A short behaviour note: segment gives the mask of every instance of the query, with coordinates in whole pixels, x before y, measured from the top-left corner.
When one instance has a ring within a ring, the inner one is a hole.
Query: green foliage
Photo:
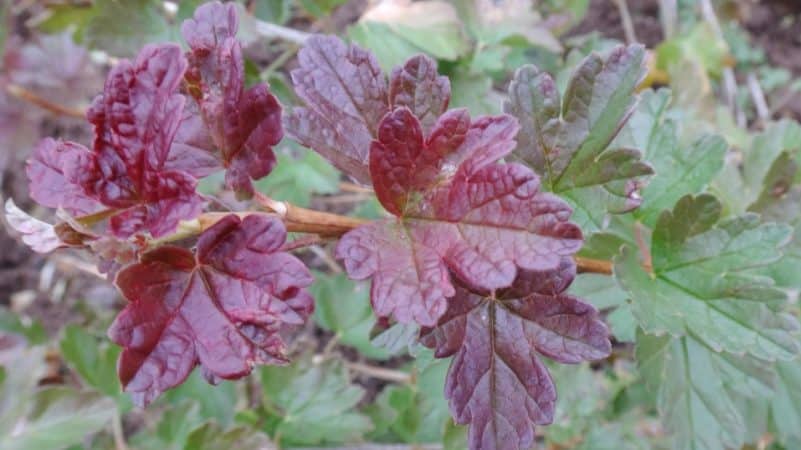
[[[326,194],[338,192],[339,172],[315,152],[304,150],[300,157],[294,157],[285,153],[278,153],[278,165],[269,176],[255,182],[256,189],[282,201],[286,201],[304,207],[309,207],[312,194]]]
[[[289,367],[266,367],[261,370],[261,384],[263,391],[264,407],[267,413],[267,431],[273,438],[278,440],[284,445],[314,445],[322,443],[337,443],[358,441],[367,432],[373,428],[369,418],[354,409],[364,394],[363,389],[351,384],[347,373],[342,365],[333,361],[320,363],[307,359],[299,359]]]

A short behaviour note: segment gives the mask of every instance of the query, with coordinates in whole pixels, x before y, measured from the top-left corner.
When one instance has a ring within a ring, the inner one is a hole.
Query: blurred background
[[[293,366],[258,370],[249,378],[211,388],[197,374],[145,410],[134,409],[118,385],[114,365],[119,349],[108,342],[104,331],[124,301],[81,252],[35,255],[12,234],[0,231],[0,367],[0,450],[113,449],[259,449],[264,448],[465,449],[465,429],[452,423],[442,392],[448,360],[434,360],[429,351],[407,344],[416,330],[397,327],[384,331],[369,309],[367,286],[346,280],[327,246],[313,246],[301,256],[317,272],[315,317],[295,338]],[[296,104],[287,76],[308,33],[335,33],[373,51],[387,71],[420,51],[435,57],[453,85],[451,107],[468,106],[473,115],[499,113],[506,86],[515,69],[530,62],[551,73],[564,85],[576,63],[593,50],[602,52],[621,42],[643,42],[649,50],[649,74],[642,88],[666,86],[673,90],[672,116],[681,123],[682,137],[710,131],[724,136],[734,150],[748,145],[751,135],[773,120],[801,118],[801,0],[427,0],[254,0],[240,2],[240,39],[244,44],[248,82],[267,81],[285,105]],[[48,135],[89,144],[92,132],[82,115],[95,94],[101,91],[105,72],[121,58],[130,58],[147,42],[180,41],[180,25],[202,1],[110,0],[2,0],[0,7],[0,178],[2,196],[38,218],[52,219],[54,213],[39,207],[28,198],[24,162],[39,139]],[[616,337],[613,357],[595,365],[551,367],[561,395],[555,425],[538,428],[540,446],[549,449],[658,449],[672,446],[656,413],[655,400],[639,380],[633,360],[634,323],[629,311],[613,309],[626,298],[619,290],[595,296]],[[370,192],[346,182],[339,173],[314,153],[286,141],[278,147],[279,167],[256,186],[271,197],[322,210],[374,218],[384,214]],[[748,448],[799,449],[801,440],[796,432],[752,435]],[[222,180],[211,176],[201,189],[233,200],[233,195],[221,191]],[[588,283],[577,283],[576,290],[587,289]],[[725,185],[717,190],[725,198]]]

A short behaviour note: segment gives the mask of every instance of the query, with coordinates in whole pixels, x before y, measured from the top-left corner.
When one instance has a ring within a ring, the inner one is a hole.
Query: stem
[[[304,44],[307,39],[312,36],[311,34],[259,20],[255,20],[255,31],[264,38],[276,38],[291,42],[300,45]]]
[[[412,382],[412,376],[408,373],[396,370],[383,368],[355,362],[345,362],[346,367],[350,370],[357,372],[370,377],[387,381],[399,383],[408,384]]]
[[[36,94],[21,86],[9,82],[5,87],[6,92],[10,95],[58,115],[83,119],[85,118],[85,113],[83,110],[56,104]]]
[[[621,16],[621,20],[624,32],[625,37],[628,44],[632,44],[638,42],[636,36],[631,16],[628,7],[626,0],[613,0],[617,7]]]
[[[588,258],[577,256],[573,256],[577,266],[578,273],[593,273],[609,275],[613,274],[613,265],[611,261]]]

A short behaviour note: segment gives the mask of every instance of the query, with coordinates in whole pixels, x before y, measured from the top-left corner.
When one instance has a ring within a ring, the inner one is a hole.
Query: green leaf
[[[272,415],[270,422],[271,435],[280,437],[281,445],[315,445],[323,443],[347,443],[357,441],[372,428],[371,420],[354,410],[364,394],[363,389],[350,383],[347,372],[341,364],[333,361],[321,364],[316,364],[308,360],[299,359],[290,366],[280,367],[271,366],[262,368],[261,377],[265,405]]]
[[[278,163],[274,170],[268,176],[254,182],[256,189],[274,198],[304,207],[309,207],[312,194],[324,194],[338,192],[339,172],[314,151],[304,150],[302,156],[296,158],[284,153],[278,154]]]
[[[773,278],[779,286],[795,289],[801,289],[801,279],[798,275],[801,271],[801,182],[795,180],[799,174],[797,158],[793,156],[788,152],[783,152],[776,160],[765,176],[763,190],[756,202],[749,207],[749,211],[758,212],[764,220],[769,221],[785,222],[795,228],[791,242],[784,250],[783,258],[760,272]]]
[[[633,111],[637,97],[634,90],[645,75],[643,46],[616,47],[605,59],[596,53],[591,54],[581,63],[568,83],[563,100],[553,78],[532,65],[519,68],[509,86],[509,99],[504,105],[504,111],[519,118],[521,125],[514,157],[529,165],[540,174],[545,188],[566,197],[577,210],[574,220],[591,232],[599,229],[606,213],[618,213],[630,210],[639,204],[636,178],[653,173],[651,167],[640,160],[640,151],[630,148],[609,146]]]
[[[128,57],[135,55],[146,43],[168,41],[180,41],[176,31],[170,28],[165,16],[162,3],[155,0],[101,0],[96,3],[98,14],[88,23],[84,32],[84,43],[88,48],[104,50],[115,56]]]
[[[447,2],[434,0],[415,2],[382,2],[368,10],[357,23],[348,30],[349,36],[360,45],[373,51],[384,69],[389,70],[402,63],[409,57],[419,53],[425,53],[435,58],[452,61],[467,53],[469,46],[460,20],[452,6]]]
[[[193,400],[199,403],[201,417],[205,419],[214,419],[225,427],[233,421],[237,398],[236,384],[231,381],[224,381],[214,387],[204,380],[200,372],[196,370],[179,386],[163,394],[172,405],[187,400]]]
[[[299,0],[300,5],[310,14],[315,17],[318,18],[331,14],[334,8],[346,2],[348,0]]]
[[[79,442],[86,436],[102,429],[113,417],[115,406],[112,400],[96,393],[88,392],[81,392],[65,387],[53,387],[40,390],[35,394],[24,415],[18,421],[11,432],[0,434],[0,448],[7,450],[59,450]]]
[[[452,92],[450,106],[452,108],[466,107],[473,116],[484,115],[492,115],[500,113],[503,99],[502,95],[492,88],[492,79],[483,75],[472,75],[457,69],[456,73],[451,75],[451,88]]]
[[[40,322],[31,320],[23,317],[9,310],[4,307],[0,307],[0,331],[19,335],[24,337],[30,345],[36,345],[44,343],[47,339],[47,334]]]
[[[62,354],[65,360],[76,370],[89,386],[108,396],[120,398],[123,394],[117,378],[116,364],[120,351],[119,347],[110,344],[105,340],[100,344],[99,340],[76,325],[69,325],[65,329],[60,345]]]
[[[351,281],[344,274],[328,275],[320,273],[314,273],[315,282],[310,289],[315,299],[315,320],[320,327],[334,333],[341,343],[355,348],[363,355],[372,359],[388,359],[393,353],[372,344],[370,340],[370,333],[376,321],[370,305],[368,288],[364,284]]]
[[[744,421],[725,388],[716,354],[690,337],[675,339],[665,336],[660,337],[639,333],[637,337],[637,358],[640,363],[641,372],[650,386],[658,387],[658,409],[666,426],[673,436],[673,448],[679,450],[718,450],[726,448],[740,448],[744,441]]]
[[[787,448],[794,448],[792,443],[801,441],[801,404],[801,359],[787,362],[781,362],[776,365],[778,377],[775,395],[770,403],[770,419],[778,437],[779,442],[783,443]]]
[[[569,288],[571,294],[582,298],[589,302],[599,310],[611,309],[606,317],[606,321],[610,326],[613,334],[618,341],[625,342],[634,342],[637,326],[637,322],[633,315],[627,293],[619,286],[613,277],[605,275],[585,273],[578,275]]]
[[[419,325],[412,323],[405,324],[401,323],[396,323],[373,338],[371,342],[375,346],[381,348],[394,355],[400,354],[406,351],[417,342],[420,329]]]
[[[562,47],[559,41],[553,34],[538,12],[534,8],[530,0],[504,0],[488,2],[481,0],[457,0],[453,2],[468,30],[475,40],[481,43],[495,44],[515,38],[522,38],[527,46],[533,46],[543,48],[556,53],[561,52]]]
[[[772,286],[772,280],[753,274],[752,269],[769,264],[781,258],[780,247],[786,243],[791,229],[785,225],[760,224],[756,215],[747,215],[718,223],[721,205],[711,195],[687,196],[681,199],[672,211],[665,211],[661,216],[653,233],[651,245],[652,274],[645,270],[635,250],[627,246],[615,260],[615,276],[633,301],[632,308],[640,326],[648,333],[678,336],[690,335],[714,350],[749,354],[767,360],[793,358],[799,351],[799,345],[792,334],[799,329],[796,319],[781,311],[786,299],[786,294]]]
[[[660,44],[656,50],[656,66],[663,70],[673,70],[688,62],[699,65],[710,75],[716,78],[720,77],[722,70],[727,66],[727,62],[730,58],[727,44],[719,34],[715,32],[708,23],[699,23],[688,33],[684,33]]]
[[[723,139],[717,136],[704,137],[684,148],[677,141],[676,125],[671,121],[666,121],[659,126],[658,130],[646,152],[646,160],[653,165],[656,174],[642,190],[643,203],[635,213],[636,217],[645,224],[652,227],[656,222],[663,211],[672,207],[683,195],[700,193],[714,178],[723,166],[727,145]]]
[[[249,428],[240,426],[225,430],[218,423],[208,422],[193,430],[189,435],[184,450],[262,450],[274,448],[274,446],[266,435],[256,430]]]
[[[442,394],[442,387],[444,386],[450,359],[433,359],[433,352],[427,348],[419,351],[430,353],[421,358],[422,365],[415,363],[412,369],[416,374],[413,384],[388,386],[381,392],[375,402],[364,410],[372,417],[375,428],[371,435],[381,440],[392,442],[401,441],[407,443],[429,443],[440,442],[443,438],[450,415],[447,402]]]
[[[130,438],[130,442],[134,448],[141,449],[164,450],[180,450],[185,447],[189,434],[203,423],[200,413],[199,403],[192,400],[184,400],[166,409],[160,417],[154,429],[150,427],[146,428]]]
[[[291,4],[291,0],[260,0],[256,2],[255,1],[253,13],[255,17],[265,21],[281,25],[287,22],[291,17],[291,13],[290,8]]]

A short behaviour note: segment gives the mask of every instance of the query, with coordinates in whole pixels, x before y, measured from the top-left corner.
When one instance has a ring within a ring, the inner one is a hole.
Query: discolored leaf
[[[611,350],[607,329],[594,308],[574,297],[563,293],[575,274],[575,267],[570,260],[564,260],[558,269],[545,272],[531,272],[522,274],[513,287],[496,297],[477,295],[459,287],[446,312],[435,328],[422,330],[422,342],[435,350],[437,357],[455,356],[448,374],[445,390],[456,423],[470,424],[469,442],[472,449],[529,449],[534,443],[534,425],[549,424],[553,418],[556,393],[552,379],[535,352],[563,363],[573,363],[604,358]]]
[[[164,391],[181,383],[198,363],[207,381],[238,378],[249,373],[254,364],[285,363],[284,345],[279,333],[286,325],[301,325],[313,309],[312,299],[304,289],[311,281],[311,276],[301,261],[279,250],[285,239],[285,231],[280,221],[253,215],[242,220],[230,214],[200,236],[195,254],[180,247],[164,246],[142,256],[141,261],[120,271],[116,281],[123,294],[130,302],[109,328],[109,337],[124,348],[118,364],[119,377],[138,405],[147,404]]]
[[[792,335],[798,328],[797,320],[780,310],[786,299],[786,294],[772,286],[772,281],[754,274],[753,269],[774,262],[781,256],[780,249],[787,241],[791,230],[787,226],[775,224],[760,224],[756,216],[748,215],[719,222],[720,204],[710,194],[696,197],[686,196],[672,210],[662,214],[654,230],[651,245],[652,275],[644,269],[635,251],[627,246],[615,262],[615,275],[632,300],[633,311],[641,327],[648,333],[668,333],[674,336],[690,335],[715,351],[746,353],[765,360],[790,359],[799,352],[799,344]]]
[[[226,185],[243,195],[253,195],[252,181],[266,176],[275,167],[276,161],[272,149],[283,137],[281,122],[281,106],[265,84],[258,84],[246,90],[244,86],[245,79],[244,64],[240,43],[236,38],[238,19],[235,5],[213,2],[200,6],[195,12],[194,17],[183,22],[182,33],[190,48],[188,55],[189,67],[186,76],[189,92],[198,103],[199,110],[211,138],[219,151],[220,165],[226,168]]]
[[[102,208],[101,204],[89,195],[79,183],[73,182],[71,178],[65,175],[65,171],[82,158],[88,157],[88,150],[78,144],[46,138],[37,145],[32,156],[28,161],[26,169],[27,175],[30,182],[30,195],[37,202],[42,205],[53,208],[62,208],[75,215],[83,215],[96,212]]]
[[[591,54],[578,67],[569,82],[562,100],[554,78],[533,66],[524,66],[517,71],[509,87],[509,99],[504,105],[504,110],[518,118],[521,123],[517,147],[513,156],[529,165],[541,175],[546,189],[567,196],[576,205],[593,205],[598,211],[588,211],[580,222],[600,221],[592,216],[613,212],[625,212],[640,205],[636,178],[653,173],[649,165],[641,161],[641,153],[637,149],[608,147],[633,111],[636,101],[635,89],[644,75],[644,48],[638,45],[616,47],[604,60],[597,54]]]
[[[488,290],[509,287],[519,269],[548,270],[557,266],[561,258],[577,251],[581,244],[581,232],[568,221],[571,210],[555,196],[541,193],[536,175],[522,165],[493,163],[511,150],[517,125],[511,116],[482,117],[472,122],[465,110],[453,110],[442,115],[430,133],[425,137],[420,124],[409,109],[399,107],[381,121],[378,138],[370,150],[370,168],[377,196],[385,208],[398,217],[365,225],[346,234],[337,246],[336,256],[343,261],[350,277],[358,280],[372,278],[371,300],[377,315],[394,317],[398,322],[432,326],[445,311],[448,298],[455,294],[449,271],[471,286]]]

